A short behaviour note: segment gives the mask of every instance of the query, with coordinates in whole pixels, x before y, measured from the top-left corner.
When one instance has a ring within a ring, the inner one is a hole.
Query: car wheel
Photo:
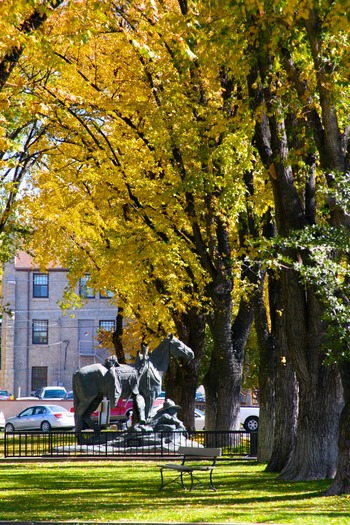
[[[6,423],[5,430],[7,432],[14,432],[15,430],[15,428],[13,424],[9,423],[7,425]]]
[[[49,422],[47,421],[43,421],[41,425],[41,429],[43,432],[47,432],[51,430],[51,426]]]
[[[244,427],[247,432],[250,432],[257,431],[259,426],[259,418],[257,417],[251,416],[247,418],[244,423]]]

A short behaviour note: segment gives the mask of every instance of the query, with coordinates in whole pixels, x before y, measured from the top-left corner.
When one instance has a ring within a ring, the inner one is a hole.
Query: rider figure
[[[149,359],[149,354],[148,356],[149,350],[148,345],[142,342],[141,345],[141,350],[139,354],[139,357],[141,361],[145,361]]]

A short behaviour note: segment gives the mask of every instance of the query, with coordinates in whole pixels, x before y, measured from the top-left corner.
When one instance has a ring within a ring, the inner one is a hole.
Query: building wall
[[[74,312],[74,318],[68,313],[64,315],[58,304],[62,299],[67,280],[67,270],[57,267],[49,269],[49,298],[33,298],[33,274],[40,273],[39,268],[32,268],[32,261],[27,255],[20,253],[13,262],[5,266],[3,278],[3,305],[9,305],[13,313],[12,317],[6,314],[3,315],[1,353],[0,388],[6,389],[17,397],[28,396],[34,393],[32,381],[33,367],[47,367],[47,385],[64,385],[68,391],[72,389],[72,374],[79,367],[95,362],[103,362],[108,353],[106,350],[99,348],[95,336],[101,320],[115,321],[117,310],[108,299],[102,298],[97,293],[95,298],[86,299],[84,307]],[[33,344],[32,337],[33,320],[48,322],[48,344]]]

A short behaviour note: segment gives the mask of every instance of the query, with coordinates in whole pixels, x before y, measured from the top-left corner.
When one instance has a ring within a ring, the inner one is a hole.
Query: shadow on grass
[[[206,487],[207,477],[203,476],[204,488],[190,492],[182,490],[178,485],[171,485],[163,491],[159,491],[160,477],[158,463],[141,461],[68,463],[14,464],[0,465],[0,477],[4,482],[1,498],[0,520],[39,520],[140,521],[162,522],[167,521],[224,521],[298,523],[310,523],[331,524],[330,515],[340,525],[343,519],[348,523],[350,515],[348,511],[349,499],[320,497],[330,483],[326,481],[293,483],[277,480],[277,475],[264,472],[264,466],[251,461],[241,462],[236,461],[220,463],[214,474],[214,479],[218,492],[213,492]]]

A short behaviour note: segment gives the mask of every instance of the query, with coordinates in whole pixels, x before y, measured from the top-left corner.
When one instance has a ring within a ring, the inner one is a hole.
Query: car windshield
[[[50,398],[60,397],[60,398],[65,396],[66,392],[64,390],[58,389],[54,389],[52,390],[45,390],[43,396],[45,398]]]
[[[0,390],[0,395],[3,396],[8,396],[8,391],[6,390]]]

